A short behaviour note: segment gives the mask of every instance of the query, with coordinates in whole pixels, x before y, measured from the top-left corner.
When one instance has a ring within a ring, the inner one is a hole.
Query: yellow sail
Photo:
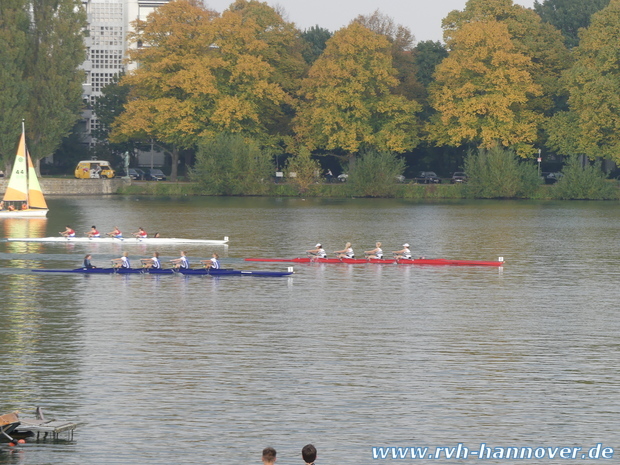
[[[28,190],[26,153],[25,138],[24,132],[22,132],[15,161],[12,172],[3,200],[5,201],[28,202]]]
[[[26,152],[27,157],[28,175],[28,199],[30,208],[36,208],[47,209],[48,207],[43,195],[36,173],[36,171],[30,156],[28,152]]]

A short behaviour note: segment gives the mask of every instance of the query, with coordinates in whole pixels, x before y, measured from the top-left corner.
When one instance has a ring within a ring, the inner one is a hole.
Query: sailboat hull
[[[23,210],[7,211],[9,210],[0,211],[0,219],[5,218],[41,218],[46,217],[49,210],[47,209],[26,209],[28,210]]]

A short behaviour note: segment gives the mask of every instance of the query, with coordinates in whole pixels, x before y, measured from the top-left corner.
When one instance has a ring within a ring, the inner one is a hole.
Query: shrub
[[[513,150],[497,146],[490,149],[480,149],[476,152],[469,152],[464,161],[465,169],[468,176],[468,182],[464,190],[466,196],[474,198],[516,198],[529,197],[535,192],[541,181],[538,176],[536,166],[526,163],[516,155]]]
[[[580,199],[597,200],[614,199],[618,198],[618,191],[616,187],[606,179],[606,175],[601,168],[601,162],[591,163],[586,161],[585,166],[582,165],[582,162],[578,156],[571,156],[562,171],[563,176],[558,181],[552,188],[552,197],[558,199]]]
[[[367,150],[361,153],[360,157],[356,161],[350,173],[347,181],[350,191],[354,196],[367,197],[394,197],[397,190],[397,177],[403,174],[405,167],[405,161],[390,152],[384,151]]]
[[[301,148],[298,154],[296,154],[286,160],[286,171],[288,175],[289,183],[296,188],[299,194],[302,194],[307,192],[310,186],[314,184],[320,176],[321,167],[318,161],[312,159],[309,149]],[[295,173],[293,177],[290,177],[291,173]]]
[[[275,169],[271,160],[271,155],[260,148],[256,142],[237,134],[219,134],[215,138],[204,140],[199,146],[194,167],[190,172],[191,179],[199,183],[204,194],[214,195],[262,195],[268,191],[268,184]]]

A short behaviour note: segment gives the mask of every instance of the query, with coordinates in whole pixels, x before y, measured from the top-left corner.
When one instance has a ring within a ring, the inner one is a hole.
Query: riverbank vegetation
[[[182,177],[192,182],[184,187],[204,195],[307,195],[385,197],[535,198],[548,195],[560,198],[614,198],[614,182],[604,180],[620,175],[615,163],[620,161],[620,69],[611,58],[620,54],[620,0],[543,0],[530,9],[508,0],[468,0],[463,10],[454,10],[443,19],[444,42],[415,42],[414,33],[380,12],[357,17],[335,33],[317,26],[303,32],[270,5],[256,0],[236,0],[222,13],[209,9],[199,0],[174,0],[158,8],[144,20],[137,20],[129,36],[128,60],[134,67],[104,88],[93,109],[99,119],[98,144],[80,158],[96,157],[118,160],[118,155],[144,146],[155,147],[167,155],[165,168],[173,182]],[[419,186],[395,181],[414,178],[419,171],[434,171],[446,180],[453,172],[466,170],[470,181],[464,186]],[[11,0],[3,10],[3,16],[27,14],[31,0]],[[558,172],[567,169],[557,186],[541,186],[538,171]],[[334,185],[323,182],[326,171],[348,176],[347,182]],[[0,39],[10,44],[19,40],[18,29],[9,29]],[[60,166],[69,151],[63,150],[55,162]]]

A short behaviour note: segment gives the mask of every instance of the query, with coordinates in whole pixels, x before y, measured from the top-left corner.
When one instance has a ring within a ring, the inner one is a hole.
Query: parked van
[[[79,162],[75,169],[75,177],[79,179],[106,178],[110,179],[115,177],[115,172],[110,165],[108,161],[94,160],[85,160]]]

